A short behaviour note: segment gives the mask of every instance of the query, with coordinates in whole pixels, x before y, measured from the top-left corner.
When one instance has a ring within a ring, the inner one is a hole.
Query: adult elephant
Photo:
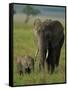
[[[61,50],[64,40],[64,29],[62,25],[59,21],[55,20],[55,21],[50,20],[50,19],[43,22],[42,23],[40,19],[36,19],[34,23],[34,29],[33,29],[36,36],[37,36],[38,44],[40,59],[39,66],[40,70],[45,70],[45,60],[47,62],[48,70],[49,71],[52,73],[54,72],[56,66],[57,67],[59,65],[59,61]],[[48,50],[48,56],[46,59],[46,54]]]

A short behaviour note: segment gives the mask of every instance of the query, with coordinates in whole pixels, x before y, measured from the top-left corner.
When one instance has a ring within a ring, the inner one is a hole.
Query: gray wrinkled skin
[[[20,75],[26,73],[32,73],[30,72],[34,71],[34,59],[30,56],[19,56],[21,57],[17,57],[16,64],[17,62],[17,71]]]
[[[42,23],[40,19],[36,19],[34,22],[34,29],[33,30],[38,42],[39,54],[40,58],[39,67],[40,70],[45,70],[45,60],[47,62],[48,70],[49,71],[52,73],[54,72],[55,66],[56,68],[59,64],[59,61],[61,50],[64,40],[64,29],[61,23],[58,21],[57,20],[53,21],[50,19],[48,19],[43,22]],[[47,52],[48,50],[48,56],[46,60],[46,57]]]

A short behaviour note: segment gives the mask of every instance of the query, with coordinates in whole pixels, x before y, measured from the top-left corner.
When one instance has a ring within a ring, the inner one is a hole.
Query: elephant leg
[[[17,72],[20,76],[21,75],[23,74],[22,69],[22,65],[21,64],[17,64]]]
[[[46,61],[47,63],[48,72],[52,71],[54,68],[54,63],[53,58],[54,56],[53,55],[55,54],[53,48],[52,50],[51,44],[49,44],[48,51],[48,56]]]
[[[46,60],[48,72],[50,72],[51,66],[51,52],[49,48],[48,52],[48,56]]]
[[[40,52],[40,61],[39,66],[39,70],[44,71],[45,69],[45,60],[46,56],[45,58],[45,52]]]
[[[56,57],[55,59],[56,53],[55,49],[52,49],[51,52],[51,75],[54,71],[55,69],[55,65]]]
[[[57,47],[56,48],[56,64],[55,62],[57,68],[59,66],[59,62],[61,51],[61,50],[64,40],[64,36],[63,36],[60,41]]]
[[[46,60],[47,63],[47,67],[49,73],[51,68],[50,58],[52,57],[48,56],[47,61]]]
[[[45,71],[45,57],[44,59],[40,59],[39,68],[39,70],[43,71],[44,69]]]
[[[51,74],[54,72],[55,68],[55,64],[53,62],[51,65]]]
[[[55,64],[57,68],[59,66],[59,62],[60,56],[61,48],[56,48],[56,61]]]
[[[34,59],[32,59],[32,67],[31,71],[35,72],[34,71],[34,66],[35,68]]]

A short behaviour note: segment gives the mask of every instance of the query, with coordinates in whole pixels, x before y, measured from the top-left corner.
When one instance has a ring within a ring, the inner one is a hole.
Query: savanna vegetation
[[[35,62],[35,71],[29,74],[25,74],[20,76],[21,75],[17,74],[16,69],[17,68],[16,65],[16,57],[20,56],[29,55],[33,57],[34,58],[35,58],[35,54],[37,50],[38,46],[37,48],[37,42],[34,42],[35,37],[34,36],[33,32],[32,28],[33,30],[33,24],[32,26],[33,21],[26,24],[24,22],[20,22],[14,21],[13,34],[13,51],[14,49],[13,54],[13,58],[14,56],[13,61],[13,66],[14,64],[13,73],[13,84],[16,85],[24,85],[39,84],[43,84],[58,83],[64,83],[65,81],[65,42],[62,48],[60,59],[60,63],[58,68],[57,68],[53,74],[49,74],[47,70],[47,66],[45,66],[45,73],[43,77],[42,72],[39,72],[38,64],[39,60],[39,56],[37,56],[37,58]]]

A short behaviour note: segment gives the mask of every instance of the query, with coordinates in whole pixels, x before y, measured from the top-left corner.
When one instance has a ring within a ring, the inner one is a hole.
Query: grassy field
[[[38,57],[35,63],[35,69],[34,73],[28,74],[22,75],[24,76],[19,76],[16,72],[16,57],[25,55],[29,55],[33,57],[34,57],[35,53],[37,49],[37,46],[35,42],[34,44],[34,38],[35,38],[33,34],[32,27],[32,25],[28,23],[29,24],[20,23],[20,22],[18,23],[14,22],[13,37],[13,43],[14,53],[13,66],[14,64],[13,73],[13,80],[14,86],[17,85],[25,85],[38,84],[42,84],[57,83],[61,83],[65,82],[65,44],[63,45],[60,58],[60,64],[58,68],[52,75],[50,74],[48,74],[47,68],[46,66],[44,77],[42,77],[42,73],[39,72],[38,67],[38,62],[39,61]]]

